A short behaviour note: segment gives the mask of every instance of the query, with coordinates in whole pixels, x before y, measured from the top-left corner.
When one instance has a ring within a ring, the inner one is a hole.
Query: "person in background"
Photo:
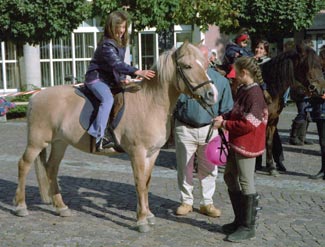
[[[257,61],[258,64],[260,65],[270,60],[271,58],[269,56],[269,42],[265,40],[259,40],[255,48],[255,52],[254,57]]]
[[[16,107],[16,104],[12,102],[8,101],[3,97],[0,97],[0,117],[6,116],[7,112]]]
[[[267,169],[270,175],[274,176],[278,176],[278,172],[276,170],[285,172],[286,170],[285,166],[283,165],[284,157],[282,144],[278,131],[276,127],[273,137],[273,145],[272,150],[273,158],[276,164],[276,168],[273,163],[272,161],[272,164],[267,164]],[[271,60],[269,56],[269,42],[265,40],[259,40],[256,46],[254,58],[256,59],[258,64],[261,65]],[[255,170],[262,170],[262,155],[256,157],[256,163]],[[283,104],[285,104],[284,101]]]
[[[310,102],[312,108],[311,115],[312,120],[317,123],[316,124],[319,138],[319,143],[321,150],[321,168],[317,174],[309,176],[310,179],[321,179],[325,180],[325,116],[325,93],[323,92],[319,92],[320,95],[315,97],[316,98],[311,97]],[[322,47],[319,54],[319,55],[321,62],[322,69],[324,78],[325,80],[325,45],[322,50]]]
[[[214,48],[213,50],[212,48],[211,53],[209,57],[209,61],[210,61],[209,65],[211,68],[215,68],[217,65],[221,65],[221,61],[218,59],[217,52]]]
[[[233,65],[236,59],[243,56],[247,56],[252,57],[254,54],[248,49],[248,45],[250,40],[248,33],[244,32],[241,33],[235,37],[234,42],[231,42],[226,46],[223,64],[224,68],[226,71],[227,76],[226,77],[230,79],[235,78],[235,72],[233,68]]]
[[[304,94],[299,92],[299,89],[298,91],[292,90],[290,93],[291,97],[296,103],[298,113],[297,114],[295,118],[293,119],[291,128],[290,132],[289,143],[292,145],[303,146],[304,144],[309,145],[314,144],[313,142],[306,139],[307,130],[309,125],[309,123],[311,120],[309,116],[306,112],[307,103],[304,99]],[[312,40],[308,39],[304,39],[302,43],[306,46],[307,46],[313,49],[314,47]]]
[[[260,68],[254,57],[242,57],[237,59],[234,65],[236,72],[236,78],[242,84],[238,90],[233,109],[229,112],[215,118],[215,128],[223,128],[229,131],[229,139],[230,149],[224,175],[224,179],[227,186],[230,199],[236,219],[231,223],[222,226],[222,230],[229,236],[225,239],[229,241],[238,242],[255,237],[255,224],[258,202],[258,195],[256,191],[254,177],[255,163],[256,157],[262,154],[265,149],[266,130],[268,117],[268,108],[260,84],[263,79],[261,73]]]
[[[220,209],[215,208],[212,198],[214,194],[216,186],[216,180],[218,173],[218,167],[208,161],[205,155],[205,149],[207,145],[205,141],[208,134],[213,116],[194,99],[182,93],[178,100],[174,114],[175,120],[175,141],[176,151],[177,169],[178,185],[180,192],[181,204],[176,211],[176,215],[184,216],[193,211],[193,204],[194,200],[193,193],[193,169],[195,156],[197,161],[197,175],[199,180],[200,200],[200,213],[213,217],[217,217],[221,215]],[[216,115],[227,112],[232,109],[233,103],[230,86],[228,80],[213,69],[209,68],[208,48],[202,44],[199,48],[206,59],[205,67],[209,76],[218,90],[218,96],[217,103],[207,110]],[[219,132],[215,130],[210,138],[214,138]]]
[[[109,14],[105,25],[103,38],[96,49],[88,67],[85,77],[85,85],[94,95],[100,102],[99,109],[96,118],[91,124],[88,130],[89,134],[96,139],[96,151],[100,152],[107,148],[114,147],[114,142],[103,137],[108,121],[114,99],[112,94],[111,89],[121,88],[123,84],[128,84],[130,81],[126,79],[126,75],[143,77],[149,80],[155,76],[155,72],[151,70],[140,70],[127,64],[124,62],[126,47],[128,43],[128,34],[127,30],[128,24],[128,16],[126,12],[122,11],[116,11]]]

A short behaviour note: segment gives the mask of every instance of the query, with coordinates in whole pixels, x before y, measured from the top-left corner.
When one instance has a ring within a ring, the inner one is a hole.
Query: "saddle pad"
[[[91,96],[86,96],[84,92],[86,90],[83,88],[76,88],[75,91],[76,94],[85,99],[85,103],[81,112],[80,116],[79,121],[82,127],[86,130],[88,130],[92,122],[97,114],[98,110],[98,106],[99,102],[98,102],[97,98],[93,97],[90,99]]]
[[[75,90],[76,94],[84,98],[85,99],[85,103],[81,112],[79,120],[82,127],[86,130],[88,130],[91,124],[94,120],[97,115],[99,104],[100,103],[98,99],[85,87],[80,87]],[[121,92],[114,95],[114,103],[110,116],[108,125],[112,128],[110,129],[115,129],[120,121],[122,117],[125,108],[124,101],[124,94],[125,93]]]

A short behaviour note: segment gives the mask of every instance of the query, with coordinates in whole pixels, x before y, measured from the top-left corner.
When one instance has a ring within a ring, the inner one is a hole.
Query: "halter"
[[[307,89],[308,87],[308,92],[312,95],[317,95],[315,96],[322,94],[322,92],[318,92],[318,90],[316,86],[315,87],[314,82],[318,82],[316,81],[320,80],[324,78],[320,77],[319,78],[315,78],[311,80],[307,79],[308,86]]]
[[[195,95],[195,91],[200,88],[210,83],[214,84],[213,83],[212,80],[209,80],[202,83],[194,87],[193,87],[188,79],[185,74],[181,66],[179,65],[178,60],[177,49],[175,52],[175,60],[177,71],[176,75],[180,75],[180,76],[184,82],[186,86],[189,90],[192,95],[193,98],[200,99],[201,101],[201,96],[199,96]],[[180,89],[179,85],[178,84],[178,89]],[[179,80],[176,81],[179,83]]]
[[[195,95],[194,92],[198,89],[210,83],[214,84],[213,83],[213,81],[211,80],[206,81],[200,84],[195,87],[193,87],[189,81],[180,65],[179,66],[178,60],[177,49],[175,52],[175,60],[177,71],[176,76],[180,75],[180,76],[191,93],[193,98],[195,98],[202,107],[207,111],[209,115],[213,118],[215,117],[215,114],[212,107],[209,107],[202,98],[202,96]],[[210,125],[209,129],[205,142],[208,143],[212,135],[213,127],[215,121],[213,120]],[[180,89],[179,84],[177,87],[180,92]],[[179,83],[179,80],[176,81]]]

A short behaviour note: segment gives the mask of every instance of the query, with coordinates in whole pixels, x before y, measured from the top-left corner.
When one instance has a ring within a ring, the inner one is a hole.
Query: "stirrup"
[[[115,143],[112,141],[104,137],[105,138],[101,138],[101,140],[96,143],[96,152],[102,152],[106,149],[107,149],[115,147]]]

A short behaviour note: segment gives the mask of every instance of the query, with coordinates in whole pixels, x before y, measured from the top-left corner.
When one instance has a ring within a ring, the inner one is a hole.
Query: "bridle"
[[[202,98],[202,96],[197,95],[196,96],[195,91],[204,86],[210,83],[214,85],[213,81],[212,80],[208,80],[194,87],[193,87],[188,79],[185,74],[182,68],[179,64],[178,62],[178,58],[177,49],[175,52],[175,62],[177,71],[176,73],[176,77],[180,76],[183,81],[190,92],[192,97],[196,99],[201,106],[207,111],[209,115],[213,118],[215,117],[215,114],[212,107],[209,107]],[[212,119],[210,126],[205,142],[208,143],[212,135],[213,127],[215,121],[213,120]],[[179,81],[177,77],[177,86],[179,92],[180,90]]]
[[[210,83],[214,84],[213,83],[213,81],[211,80],[206,81],[194,87],[191,84],[189,80],[186,76],[184,72],[182,67],[181,67],[178,62],[178,58],[177,49],[174,54],[175,54],[175,62],[177,71],[176,76],[178,77],[179,75],[192,95],[192,97],[197,99],[201,99],[201,96],[199,96],[195,95],[195,91],[204,86]],[[180,90],[179,81],[177,77],[177,87],[180,92]]]

